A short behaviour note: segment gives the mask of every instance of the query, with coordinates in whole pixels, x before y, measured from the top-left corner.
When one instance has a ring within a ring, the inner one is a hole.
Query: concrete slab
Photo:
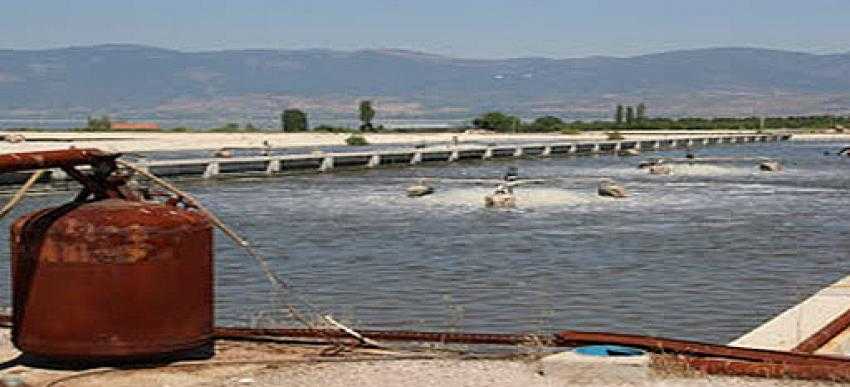
[[[822,290],[795,306],[782,313],[766,323],[730,343],[732,346],[779,350],[790,350],[845,312],[850,309],[850,275]],[[841,347],[841,351],[850,350],[850,345],[837,344],[830,347],[835,350]],[[850,352],[839,352],[836,354],[850,354]]]

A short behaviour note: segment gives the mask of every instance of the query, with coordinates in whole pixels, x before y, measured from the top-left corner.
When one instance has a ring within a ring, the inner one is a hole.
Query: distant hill
[[[135,45],[104,45],[41,50],[0,50],[0,117],[77,116],[106,113],[127,116],[202,118],[216,116],[272,116],[285,107],[301,107],[313,115],[332,117],[353,116],[358,98],[373,98],[380,117],[467,117],[486,110],[503,110],[527,116],[550,114],[572,117],[608,117],[616,103],[646,102],[652,115],[844,114],[850,112],[850,54],[820,55],[752,48],[721,48],[677,51],[625,58],[593,57],[574,59],[525,58],[496,60],[459,59],[403,50],[372,50],[348,52],[325,50],[239,50],[200,52],[186,52]]]

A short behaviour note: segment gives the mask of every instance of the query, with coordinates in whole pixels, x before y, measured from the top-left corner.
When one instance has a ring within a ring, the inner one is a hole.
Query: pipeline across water
[[[255,243],[271,259],[275,269],[313,303],[334,313],[334,317],[362,328],[436,330],[452,329],[495,332],[544,331],[567,328],[630,332],[726,343],[850,272],[846,254],[850,242],[850,210],[846,196],[850,185],[850,160],[822,155],[845,144],[789,142],[698,149],[698,156],[781,158],[787,169],[778,174],[759,172],[754,162],[675,166],[674,176],[650,176],[635,167],[642,158],[606,157],[530,159],[462,163],[446,169],[436,166],[348,171],[332,174],[194,182],[184,186]],[[256,265],[221,236],[217,243],[217,318],[222,325],[291,325]],[[519,188],[517,210],[484,210],[482,200],[508,166],[517,166],[524,177],[547,180],[545,184]],[[595,196],[596,182],[607,176],[625,185],[633,197],[619,201]],[[72,193],[32,197],[4,221],[3,227],[22,212],[68,200]],[[437,193],[418,199],[404,197],[403,189],[423,177],[431,178]],[[0,304],[9,305],[8,262],[0,263]],[[651,156],[682,157],[683,150],[652,153]]]

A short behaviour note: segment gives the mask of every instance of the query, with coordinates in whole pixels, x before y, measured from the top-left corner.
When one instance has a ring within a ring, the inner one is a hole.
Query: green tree
[[[622,124],[624,120],[624,109],[623,105],[619,104],[616,106],[615,121],[618,124]]]
[[[111,120],[108,116],[104,115],[99,118],[88,117],[87,124],[87,130],[94,131],[107,131],[111,130],[112,126]]]
[[[537,118],[530,126],[530,129],[537,131],[558,131],[564,128],[565,124],[560,118],[552,116],[545,116]]]
[[[371,101],[365,100],[360,102],[359,109],[360,119],[362,123],[360,129],[363,130],[372,130],[373,128],[372,121],[375,117],[376,113],[372,106]]]
[[[626,138],[620,133],[621,132],[615,130],[615,131],[607,133],[607,139],[610,140],[622,140]]]
[[[646,107],[645,103],[639,103],[637,106],[637,121],[640,122],[644,121],[647,117],[646,116]]]
[[[281,128],[283,132],[300,132],[307,131],[309,128],[307,116],[304,112],[298,109],[285,109],[281,115]]]
[[[476,118],[472,121],[473,126],[480,129],[485,129],[503,132],[513,131],[518,125],[520,121],[518,117],[507,115],[500,112],[488,112]]]
[[[634,107],[632,106],[627,106],[626,109],[626,124],[631,125],[635,120],[635,114]]]

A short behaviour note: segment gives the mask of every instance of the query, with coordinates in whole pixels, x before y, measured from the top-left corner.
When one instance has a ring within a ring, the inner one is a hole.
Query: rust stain
[[[96,163],[114,160],[119,154],[105,152],[95,149],[68,149],[62,150],[16,153],[0,155],[0,173],[14,172],[27,170],[49,168],[70,167],[82,165],[91,165]]]

